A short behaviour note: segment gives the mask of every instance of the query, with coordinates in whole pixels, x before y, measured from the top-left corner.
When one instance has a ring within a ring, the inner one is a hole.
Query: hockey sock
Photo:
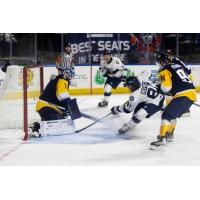
[[[108,102],[109,100],[110,95],[111,97],[111,91],[112,87],[108,84],[106,84],[104,88],[104,97],[103,101],[104,101]]]
[[[161,137],[165,137],[167,132],[170,132],[170,129],[171,125],[169,121],[167,120],[162,120],[161,122],[160,131],[160,135]]]
[[[170,133],[173,133],[175,129],[177,121],[178,120],[171,120],[170,123],[171,124],[169,130]]]

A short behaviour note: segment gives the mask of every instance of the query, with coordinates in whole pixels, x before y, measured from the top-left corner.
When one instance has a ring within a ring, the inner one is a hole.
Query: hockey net
[[[35,121],[39,121],[39,114],[35,111],[35,107],[37,100],[43,89],[43,66],[31,66],[27,67],[15,66],[9,66],[2,84],[0,88],[0,140],[11,139],[21,139],[28,140],[28,127]]]

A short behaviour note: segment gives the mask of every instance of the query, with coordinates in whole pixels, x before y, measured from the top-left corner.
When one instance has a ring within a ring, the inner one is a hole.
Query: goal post
[[[23,67],[14,65],[8,67],[5,77],[2,84],[0,88],[0,138],[11,139],[18,138],[26,140],[28,139],[28,127],[35,121],[39,121],[40,119],[39,114],[35,112],[35,107],[38,97],[42,93],[44,85],[44,79],[43,66],[35,65]]]
[[[29,121],[33,121],[31,120],[29,120],[30,115],[29,114],[28,98],[32,98],[31,93],[33,91],[29,91],[28,89],[29,81],[30,83],[29,74],[30,70],[32,70],[33,71],[38,69],[39,73],[39,82],[34,84],[39,84],[39,86],[37,85],[36,91],[40,92],[38,94],[38,96],[34,96],[34,98],[39,96],[42,92],[44,88],[44,83],[43,70],[43,66],[35,65],[31,66],[25,67],[23,69],[23,103],[24,111],[23,109],[24,115],[24,125],[23,123],[24,129],[24,140],[27,141],[28,137],[28,129]],[[29,95],[30,92],[30,97]],[[34,80],[34,77],[33,78]]]

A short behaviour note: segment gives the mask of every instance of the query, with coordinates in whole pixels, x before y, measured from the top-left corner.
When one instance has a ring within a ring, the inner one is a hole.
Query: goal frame
[[[41,95],[44,89],[44,74],[43,65],[32,65],[30,66],[25,66],[23,69],[23,124],[24,136],[23,140],[26,141],[28,140],[28,108],[28,80],[27,82],[28,74],[28,70],[31,69],[39,68],[40,80],[40,93]]]

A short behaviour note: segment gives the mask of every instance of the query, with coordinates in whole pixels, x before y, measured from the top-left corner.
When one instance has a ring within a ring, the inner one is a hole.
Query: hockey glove
[[[157,85],[157,92],[164,95],[171,96],[170,90],[169,92],[163,92],[163,90],[161,88],[161,84]]]
[[[70,115],[69,112],[68,108],[66,107],[62,114],[62,117],[65,118],[66,118]]]
[[[126,81],[126,76],[123,76],[119,79],[121,79],[121,81],[125,83]]]
[[[111,113],[114,115],[116,115],[122,112],[119,110],[119,107],[121,106],[115,106],[111,108]]]

